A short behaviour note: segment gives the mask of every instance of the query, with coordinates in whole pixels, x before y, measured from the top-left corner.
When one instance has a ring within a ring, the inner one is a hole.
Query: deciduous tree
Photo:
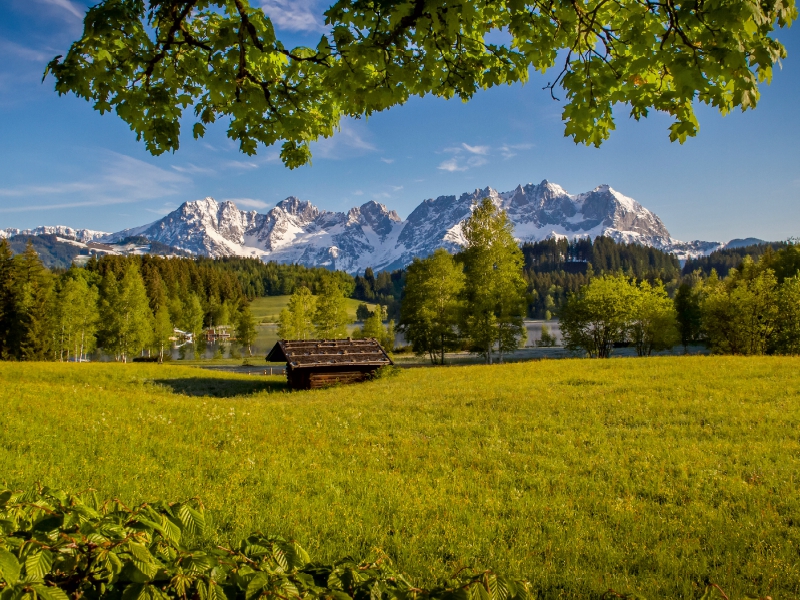
[[[775,350],[779,353],[783,354],[796,355],[800,354],[800,274],[785,279],[778,290],[778,312],[779,316],[775,338]]]
[[[417,355],[429,355],[432,364],[444,364],[446,352],[458,349],[460,345],[458,326],[462,304],[461,296],[465,285],[465,278],[462,265],[456,262],[450,253],[441,248],[425,259],[415,258],[407,271],[403,301],[401,305],[400,328]]]
[[[759,83],[772,80],[773,66],[787,54],[773,35],[776,28],[790,25],[797,13],[793,0],[755,3],[748,0],[719,0],[714,3],[641,2],[636,0],[597,2],[502,0],[487,2],[460,0],[338,0],[325,12],[326,30],[315,47],[289,48],[277,39],[270,19],[246,0],[103,0],[88,9],[82,34],[65,57],[56,57],[48,66],[60,94],[73,93],[92,102],[99,112],[116,111],[154,155],[178,149],[185,110],[196,116],[191,133],[201,138],[211,122],[228,122],[228,136],[250,155],[261,145],[281,144],[281,160],[291,168],[310,162],[309,142],[332,135],[344,116],[359,117],[405,103],[410,97],[427,95],[468,100],[479,90],[528,80],[529,72],[554,73],[547,86],[553,95],[561,88],[565,101],[562,115],[568,135],[580,143],[599,145],[615,127],[614,110],[624,107],[637,120],[654,110],[671,115],[670,139],[682,141],[698,132],[695,106],[700,101],[723,112],[754,107],[759,99]]]
[[[254,319],[250,308],[248,304],[244,304],[238,314],[236,326],[236,336],[239,346],[247,350],[248,356],[252,356],[252,347],[256,338],[256,328]]]
[[[321,293],[317,298],[317,304],[314,316],[314,323],[316,334],[320,339],[333,339],[346,337],[347,333],[346,327],[350,321],[347,311],[345,298],[342,290],[335,279],[329,278],[323,285]]]
[[[376,308],[364,322],[363,327],[356,331],[353,335],[358,338],[375,338],[382,347],[388,351],[392,351],[394,347],[395,333],[395,328],[394,321],[390,320],[385,327],[382,320],[385,315],[385,307],[381,306],[376,306]]]
[[[771,346],[779,317],[777,278],[772,270],[756,264],[747,255],[740,269],[732,269],[724,280],[717,278],[714,272],[703,285],[701,307],[704,331],[712,351],[727,354],[764,354]]]
[[[56,313],[58,317],[59,351],[59,356],[62,360],[72,355],[75,360],[80,361],[84,359],[87,354],[93,351],[96,345],[99,316],[99,294],[95,286],[90,286],[80,272],[76,276],[66,278],[56,300]]]
[[[638,300],[638,290],[623,275],[603,275],[594,278],[576,294],[571,295],[559,314],[563,345],[569,350],[584,353],[591,357],[610,358],[614,343],[625,339],[635,312]]]
[[[674,303],[669,297],[662,283],[659,281],[653,286],[646,281],[642,281],[638,286],[633,313],[628,328],[628,334],[636,349],[638,356],[649,356],[654,352],[672,349],[680,340],[677,324],[677,317]]]
[[[303,286],[296,289],[290,298],[288,305],[282,311],[279,318],[278,336],[282,339],[299,339],[303,340],[312,338],[315,333],[314,319],[317,306],[316,298],[307,287]]]
[[[154,316],[153,337],[153,344],[158,353],[160,363],[164,361],[165,350],[170,347],[170,338],[174,335],[173,326],[168,309],[166,304],[161,304],[156,311]]]
[[[465,273],[465,301],[463,328],[474,349],[491,364],[493,351],[497,349],[499,361],[503,361],[504,354],[516,350],[526,337],[526,330],[523,323],[526,305],[525,293],[527,286],[522,276],[523,256],[518,244],[513,235],[513,224],[509,221],[505,211],[499,210],[488,197],[472,208],[472,213],[463,226],[465,245],[462,253]]]
[[[114,311],[116,334],[120,356],[124,363],[150,345],[153,335],[153,316],[151,312],[144,282],[137,266],[130,262],[120,282],[117,302]]]

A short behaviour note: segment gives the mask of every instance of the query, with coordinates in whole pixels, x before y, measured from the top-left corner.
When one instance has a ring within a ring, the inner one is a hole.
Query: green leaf
[[[195,509],[186,504],[182,504],[178,511],[178,517],[188,532],[194,534],[202,534],[205,527],[205,519],[203,514]]]
[[[68,595],[62,590],[57,587],[51,587],[40,584],[36,584],[31,587],[42,600],[69,600]]]
[[[42,580],[49,571],[53,563],[53,554],[48,550],[44,549],[34,554],[29,554],[25,561],[25,566],[26,574],[28,579]]]
[[[264,587],[268,583],[269,579],[267,573],[259,572],[251,579],[247,586],[245,593],[246,600],[250,600],[260,595]]]
[[[20,566],[16,557],[5,549],[0,548],[0,574],[5,582],[10,586],[16,584],[19,579],[20,571]]]
[[[198,592],[201,600],[228,600],[221,586],[214,581],[209,581],[207,585],[200,583],[198,585]]]

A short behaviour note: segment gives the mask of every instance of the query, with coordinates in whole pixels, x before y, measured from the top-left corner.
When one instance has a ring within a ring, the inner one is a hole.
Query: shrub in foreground
[[[27,492],[0,491],[0,599],[5,600],[65,600],[71,599],[143,600],[190,599],[203,600],[251,600],[268,597],[282,600],[301,599],[360,600],[526,600],[532,598],[528,582],[508,580],[491,572],[462,572],[430,591],[416,588],[405,575],[394,570],[387,556],[380,555],[370,562],[358,562],[348,556],[329,566],[311,562],[306,552],[295,541],[254,533],[234,547],[205,548],[197,542],[205,527],[205,515],[202,503],[196,499],[176,503],[154,502],[131,509],[118,500],[98,501],[94,494],[69,495],[62,491],[45,488]]]

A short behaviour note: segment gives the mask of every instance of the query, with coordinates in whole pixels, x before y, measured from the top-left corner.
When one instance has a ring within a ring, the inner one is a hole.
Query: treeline
[[[163,258],[149,255],[92,257],[83,268],[73,267],[60,273],[51,272],[44,266],[33,245],[29,243],[23,252],[14,256],[7,240],[0,242],[0,356],[7,360],[81,360],[98,348],[123,363],[144,352],[163,359],[177,328],[183,331],[197,353],[203,348],[205,327],[220,325],[234,326],[239,345],[249,349],[255,336],[255,330],[247,299],[235,274],[221,270],[201,261]]]
[[[712,271],[716,271],[718,276],[726,277],[731,269],[738,268],[746,257],[750,257],[751,261],[758,262],[764,254],[771,254],[786,247],[788,242],[773,242],[771,243],[757,244],[735,248],[724,248],[715,251],[706,256],[687,260],[682,271],[683,275],[690,275],[698,271],[708,277]]]
[[[321,267],[309,267],[298,264],[281,264],[274,262],[264,262],[255,258],[226,257],[215,259],[200,257],[195,260],[200,265],[208,265],[212,268],[234,275],[238,280],[244,295],[251,300],[257,297],[285,295],[292,295],[298,288],[305,287],[315,294],[321,293],[330,278],[334,277],[338,286],[348,298],[352,296],[356,286],[356,280],[350,275],[342,271],[334,271]]]
[[[400,304],[405,284],[405,269],[400,269],[392,271],[381,271],[375,274],[373,268],[366,268],[363,276],[359,275],[355,276],[352,298],[381,305],[386,307],[387,314],[394,318],[399,318]]]
[[[571,294],[559,314],[561,331],[566,348],[596,357],[607,357],[617,345],[632,345],[639,355],[648,355],[654,351],[669,349],[680,342],[686,347],[695,344],[706,345],[713,353],[747,355],[776,354],[800,354],[800,246],[786,243],[777,253],[767,246],[757,263],[748,254],[722,278],[713,268],[707,278],[700,268],[684,279],[672,300],[663,285],[618,274],[595,277],[576,294]]]
[[[594,239],[582,238],[570,241],[566,239],[550,239],[521,245],[524,258],[524,276],[528,286],[529,299],[527,312],[529,317],[549,320],[564,306],[569,294],[578,292],[594,274],[622,272],[629,276],[654,282],[676,282],[681,273],[680,264],[675,256],[657,249],[636,244],[619,243],[608,237],[600,236]],[[669,291],[673,291],[672,287],[668,285]]]

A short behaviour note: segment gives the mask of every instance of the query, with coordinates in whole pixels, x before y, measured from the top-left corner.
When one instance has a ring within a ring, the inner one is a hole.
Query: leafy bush
[[[530,600],[529,583],[505,579],[491,572],[463,572],[430,591],[416,588],[405,575],[394,570],[386,555],[379,555],[371,562],[357,562],[349,556],[330,565],[313,563],[298,542],[254,532],[234,548],[205,549],[197,543],[206,525],[204,506],[196,499],[176,503],[154,502],[130,509],[117,499],[100,502],[93,493],[73,495],[47,487],[27,492],[0,491],[0,599],[5,600],[62,600],[75,599],[164,600],[174,598],[204,600],[254,600],[259,598],[349,600]]]

